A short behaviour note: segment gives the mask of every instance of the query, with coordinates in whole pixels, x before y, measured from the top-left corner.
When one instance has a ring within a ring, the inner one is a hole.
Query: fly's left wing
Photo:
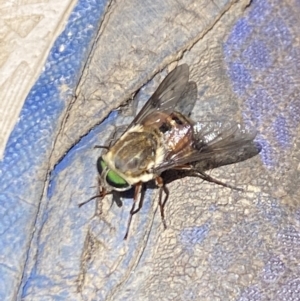
[[[179,112],[184,115],[188,117],[190,116],[193,109],[198,96],[197,85],[194,81],[189,81],[186,85],[184,90],[179,100],[178,101],[174,110],[175,111]]]
[[[169,152],[166,156],[166,160],[154,169],[155,173],[159,174],[165,170],[188,164],[205,168],[207,166],[212,168],[245,160],[258,154],[261,149],[260,145],[253,141],[256,135],[256,131],[251,128],[247,129],[238,123],[217,121],[215,122],[203,123],[199,122],[194,125],[193,126],[191,138],[189,141],[189,145],[180,152]]]
[[[171,72],[170,72],[162,82],[157,89],[131,123],[130,127],[137,124],[141,124],[146,117],[150,114],[156,111],[161,111],[167,113],[173,111],[180,100],[182,95],[188,92],[187,88],[188,84],[189,76],[189,68],[187,64],[184,64],[177,67]],[[184,100],[187,98],[183,98]]]

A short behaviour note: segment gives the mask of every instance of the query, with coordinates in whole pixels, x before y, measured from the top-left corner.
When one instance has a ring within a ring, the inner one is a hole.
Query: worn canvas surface
[[[54,44],[41,75],[29,94],[5,150],[4,158],[0,164],[0,219],[1,237],[0,292],[1,300],[252,300],[299,300],[300,280],[299,258],[300,254],[299,145],[298,137],[300,105],[299,80],[299,22],[300,2],[295,0],[235,1],[142,1],[123,2],[79,1],[64,31]],[[140,104],[150,97],[164,77],[175,65],[185,63],[190,66],[191,79],[198,85],[198,100],[192,114],[194,120],[226,119],[251,125],[258,130],[257,140],[262,146],[261,154],[247,161],[210,171],[212,177],[245,190],[240,192],[192,178],[177,179],[168,184],[170,196],[165,209],[167,229],[163,229],[158,208],[158,190],[153,187],[147,190],[143,207],[139,213],[134,215],[128,239],[123,241],[132,202],[129,194],[125,194],[120,208],[108,195],[103,201],[92,201],[79,209],[78,205],[98,193],[96,161],[102,151],[93,146],[105,144],[117,126],[131,122],[129,101],[136,92]]]

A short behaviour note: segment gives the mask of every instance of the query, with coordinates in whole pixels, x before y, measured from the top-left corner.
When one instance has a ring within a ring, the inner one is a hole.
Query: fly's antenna
[[[95,145],[94,148],[106,149],[107,151],[109,148],[109,146]]]

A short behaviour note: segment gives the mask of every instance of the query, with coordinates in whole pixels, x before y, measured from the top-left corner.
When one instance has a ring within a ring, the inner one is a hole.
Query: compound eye
[[[111,170],[109,170],[107,174],[106,179],[107,184],[108,184],[117,190],[123,191],[127,190],[131,188],[131,185],[130,185],[120,176],[115,172]]]
[[[103,172],[107,167],[107,166],[103,159],[101,158],[103,157],[99,157],[97,161],[97,169],[100,176],[101,176]]]

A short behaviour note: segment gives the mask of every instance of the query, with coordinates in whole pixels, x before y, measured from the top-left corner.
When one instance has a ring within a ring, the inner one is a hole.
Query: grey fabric
[[[51,175],[45,182],[45,189],[39,207],[19,295],[24,300],[245,300],[299,300],[300,282],[299,258],[300,252],[299,163],[298,137],[299,115],[299,19],[300,1],[262,1],[204,1],[171,1],[140,1],[112,2],[108,8],[92,53],[76,91],[77,95],[61,113],[62,123],[55,135],[55,144],[48,160]],[[176,62],[190,64],[191,78],[198,86],[198,100],[191,119],[204,121],[226,119],[251,125],[258,130],[257,140],[263,145],[261,154],[247,161],[213,170],[210,174],[221,181],[245,190],[240,192],[202,181],[196,178],[181,178],[169,183],[170,196],[165,209],[167,229],[163,229],[158,207],[158,189],[148,189],[140,213],[134,215],[128,239],[123,241],[132,202],[130,194],[125,195],[121,208],[108,196],[102,201],[92,201],[79,209],[78,205],[98,193],[96,163],[101,151],[92,147],[105,144],[118,125],[129,123],[128,111],[108,113],[123,104],[140,88],[137,98],[142,102],[151,96],[167,71],[158,72],[170,64]]]

